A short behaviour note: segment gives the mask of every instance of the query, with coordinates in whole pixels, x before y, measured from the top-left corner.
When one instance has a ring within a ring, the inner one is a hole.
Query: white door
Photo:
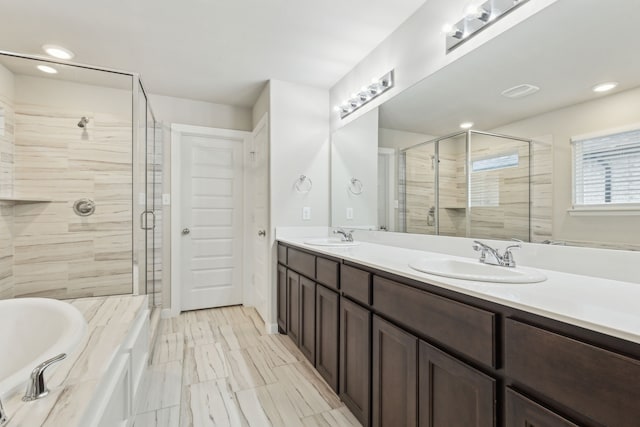
[[[180,216],[182,232],[181,237],[181,310],[188,310],[242,304],[242,290],[243,192],[242,179],[243,173],[242,142],[214,135],[183,134],[180,141]]]
[[[268,119],[266,114],[260,121],[253,132],[253,171],[251,175],[253,180],[253,200],[252,213],[253,223],[252,232],[254,237],[253,242],[253,283],[255,308],[265,321],[269,318],[267,311],[269,291],[269,238],[269,184],[268,161],[269,146]]]

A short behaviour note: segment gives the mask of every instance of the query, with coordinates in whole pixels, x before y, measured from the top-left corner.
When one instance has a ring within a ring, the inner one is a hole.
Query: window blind
[[[640,203],[640,129],[578,140],[572,140],[574,157],[574,206],[621,204],[633,204]]]

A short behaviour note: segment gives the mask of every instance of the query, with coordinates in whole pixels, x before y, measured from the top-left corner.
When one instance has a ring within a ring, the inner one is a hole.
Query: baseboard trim
[[[278,332],[278,324],[276,323],[269,324],[265,323],[265,326],[267,334],[277,334]]]

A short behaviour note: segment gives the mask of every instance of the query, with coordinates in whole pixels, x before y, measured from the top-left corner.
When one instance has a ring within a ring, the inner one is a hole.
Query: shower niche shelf
[[[0,196],[0,202],[11,202],[16,204],[39,203],[48,203],[54,200],[41,197],[27,196]]]

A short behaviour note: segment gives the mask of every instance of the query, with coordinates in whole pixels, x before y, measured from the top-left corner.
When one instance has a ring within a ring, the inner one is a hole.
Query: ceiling
[[[266,80],[275,79],[329,89],[423,4],[425,0],[394,0],[393,4],[380,0],[230,0],[117,0],[101,1],[59,0],[0,0],[0,50],[42,55],[41,45],[46,44],[59,44],[75,52],[77,62],[141,73],[146,90],[153,93],[245,107],[253,106]]]
[[[598,0],[564,0],[557,2],[383,104],[380,109],[380,127],[440,136],[459,131],[459,123],[470,121],[475,123],[474,129],[488,130],[545,112],[594,99],[599,96],[591,90],[595,84],[615,80],[621,84],[610,94],[640,86],[640,39],[637,28],[637,18],[640,14],[640,0],[613,0],[609,2]],[[532,84],[541,88],[539,92],[522,99],[509,99],[500,95],[502,91],[523,83]]]

